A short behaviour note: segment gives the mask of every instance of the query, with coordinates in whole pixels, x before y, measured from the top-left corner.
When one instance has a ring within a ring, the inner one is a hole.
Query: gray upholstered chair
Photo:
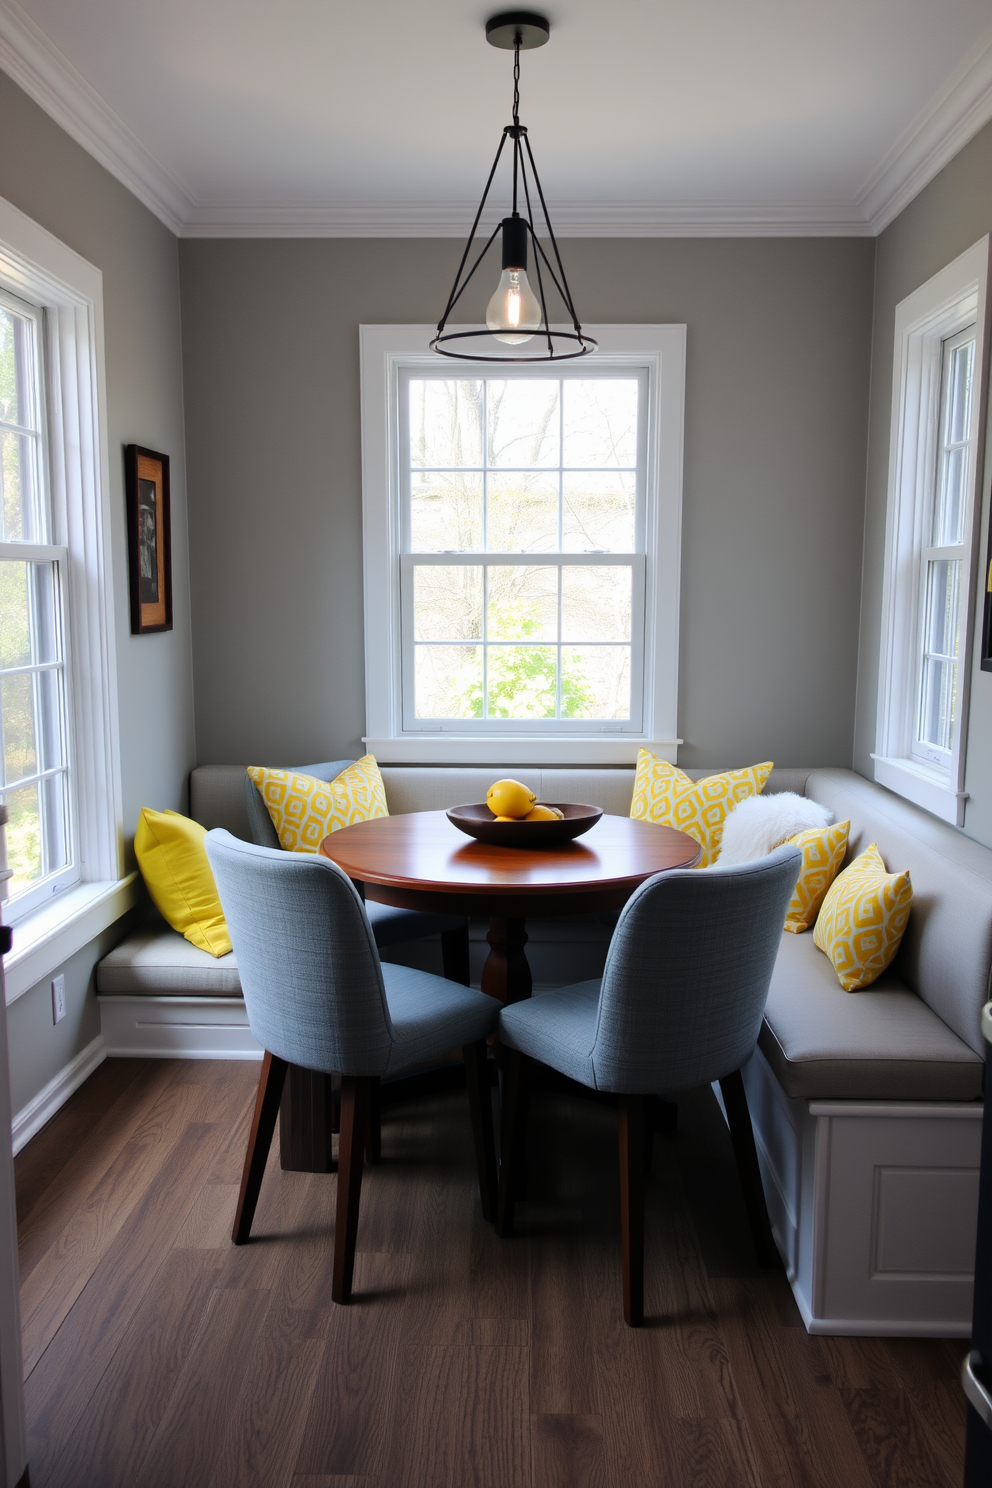
[[[401,909],[369,901],[365,907],[379,949],[440,933],[443,973],[448,978],[468,985],[470,981],[468,923],[465,917]],[[248,817],[253,839],[258,846],[280,849],[279,838],[260,793],[246,772],[245,793]],[[330,781],[355,761],[345,759],[292,768],[323,781]]]
[[[340,1074],[342,1085],[332,1297],[338,1303],[350,1301],[369,1106],[381,1076],[436,1057],[460,1045],[464,1055],[483,1213],[490,1220],[494,1214],[496,1173],[491,1104],[486,1065],[486,1037],[495,1027],[498,1007],[490,997],[452,981],[409,967],[381,963],[363,903],[347,876],[326,858],[252,846],[219,829],[207,833],[206,848],[235,950],[250,1027],[265,1051],[232,1238],[237,1245],[248,1240],[288,1065]]]
[[[548,991],[502,1010],[498,1025],[506,1063],[497,1230],[503,1237],[511,1234],[526,1115],[530,1060],[538,1060],[588,1088],[617,1094],[619,1140],[624,1318],[631,1326],[643,1323],[645,1097],[678,1093],[719,1080],[756,1248],[761,1264],[774,1264],[776,1255],[764,1199],[741,1071],[754,1051],[787,908],[803,860],[798,847],[784,846],[757,862],[723,869],[674,870],[656,875],[636,891],[619,916],[602,978]]]

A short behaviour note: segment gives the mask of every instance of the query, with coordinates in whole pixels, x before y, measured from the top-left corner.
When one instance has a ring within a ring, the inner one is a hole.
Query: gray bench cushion
[[[801,935],[784,934],[769,993],[758,1045],[786,1093],[794,1097],[830,1099],[906,1100],[971,1100],[981,1095],[984,1062],[907,986],[892,967],[864,992],[848,993],[841,989],[829,958],[814,947],[811,931]]]
[[[486,790],[500,771],[496,768],[383,766],[381,770],[390,814],[439,809],[484,799]],[[533,788],[540,799],[585,802],[602,806],[609,814],[629,814],[634,776],[633,766],[583,770],[575,769],[508,767],[507,772]],[[246,804],[245,767],[238,765],[203,765],[193,770],[190,779],[190,815],[207,828],[222,827],[244,840],[254,841]],[[775,768],[766,783],[765,792],[792,791],[803,795],[810,770],[797,768]],[[721,771],[695,768],[685,772],[696,780]],[[330,767],[307,767],[310,774]],[[333,762],[342,768],[347,761]]]
[[[182,935],[163,924],[157,923],[134,932],[98,963],[96,970],[97,993],[117,994],[242,997],[242,992],[236,958],[233,951],[218,959],[192,945]]]

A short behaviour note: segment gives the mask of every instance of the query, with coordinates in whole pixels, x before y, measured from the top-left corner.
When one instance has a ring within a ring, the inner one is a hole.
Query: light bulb
[[[540,328],[542,320],[541,305],[532,291],[525,268],[503,268],[498,286],[487,307],[486,324],[499,341],[512,345],[522,344],[532,339],[532,334]]]

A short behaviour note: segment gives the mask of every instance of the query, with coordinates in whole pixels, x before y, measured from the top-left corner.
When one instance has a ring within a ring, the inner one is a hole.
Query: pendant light
[[[547,18],[531,12],[506,12],[494,16],[486,23],[486,37],[491,45],[514,52],[513,123],[505,127],[454,282],[430,349],[441,355],[461,360],[524,363],[569,360],[587,355],[598,346],[595,340],[583,332],[573,304],[526,129],[519,121],[520,51],[545,45],[551,30]],[[501,275],[486,309],[486,328],[453,331],[445,329],[451,313],[499,235],[501,242]],[[512,214],[499,223],[466,274],[466,267],[506,140],[512,141]],[[574,329],[554,329],[548,318],[547,294],[553,285]],[[553,259],[549,257],[535,231],[532,188],[539,203]],[[520,350],[500,353],[493,341]],[[529,261],[535,279],[529,278]]]

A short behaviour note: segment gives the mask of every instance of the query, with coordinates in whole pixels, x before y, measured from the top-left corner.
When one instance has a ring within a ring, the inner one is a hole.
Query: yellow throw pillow
[[[638,755],[630,817],[671,826],[688,834],[701,844],[703,851],[699,866],[704,867],[716,861],[719,854],[725,819],[734,805],[749,796],[760,793],[773,766],[768,762],[695,781],[674,766],[641,748]]]
[[[826,827],[808,829],[788,838],[789,842],[800,847],[803,855],[803,861],[795,891],[788,907],[784,929],[793,933],[802,933],[814,924],[826,893],[839,871],[847,849],[850,822],[846,821]]]
[[[249,767],[248,774],[261,794],[283,849],[291,851],[315,853],[326,836],[342,827],[388,815],[383,782],[374,756],[366,755],[340,773],[332,782],[326,783],[306,774],[262,767]]]
[[[829,956],[843,988],[847,991],[855,991],[868,986],[890,965],[896,954],[908,921],[912,900],[912,888],[909,872],[888,874],[876,845],[872,843],[848,868],[839,874],[827,892],[814,929],[814,944]]]
[[[218,958],[233,950],[223,911],[204,846],[206,829],[198,823],[173,811],[161,812],[145,808],[140,813],[134,840],[135,855],[144,880],[153,901],[165,920],[195,946]]]

